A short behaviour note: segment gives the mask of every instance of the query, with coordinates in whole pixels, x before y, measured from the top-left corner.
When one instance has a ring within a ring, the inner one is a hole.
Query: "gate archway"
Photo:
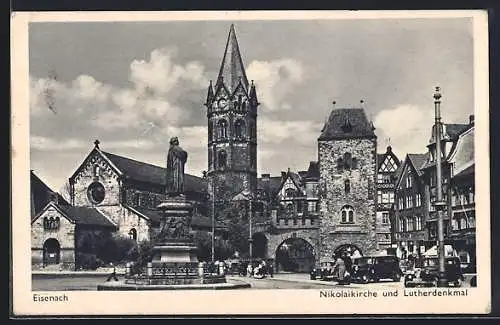
[[[43,265],[59,264],[60,260],[60,246],[59,241],[53,238],[49,238],[44,242],[43,249]]]
[[[345,254],[350,257],[354,258],[358,257],[363,256],[362,251],[356,246],[352,244],[345,244],[337,247],[334,251],[334,256],[331,257],[339,256],[341,254]]]
[[[285,240],[277,247],[275,257],[276,269],[277,271],[300,272],[309,272],[314,267],[315,263],[314,247],[307,241],[298,237],[293,238],[289,238]]]

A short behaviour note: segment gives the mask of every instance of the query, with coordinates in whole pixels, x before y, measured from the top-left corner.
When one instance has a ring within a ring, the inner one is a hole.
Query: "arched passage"
[[[53,238],[49,238],[44,242],[43,249],[43,264],[46,265],[55,264],[59,264],[60,260],[60,246],[59,241]]]
[[[267,258],[267,250],[268,242],[267,238],[264,233],[254,233],[252,237],[252,253],[253,257],[257,258],[261,258],[263,259]]]
[[[348,256],[353,258],[357,257],[362,256],[362,252],[357,246],[350,244],[345,244],[337,247],[334,251],[334,256],[332,256],[332,257],[340,255],[344,253]]]
[[[308,242],[301,238],[296,237],[294,238],[289,238],[284,241],[277,247],[276,254],[276,267],[277,271],[300,272],[309,272],[314,267],[315,263],[314,247]]]

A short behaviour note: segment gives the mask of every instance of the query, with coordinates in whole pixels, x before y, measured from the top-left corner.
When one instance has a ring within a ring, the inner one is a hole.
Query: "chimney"
[[[469,116],[469,123],[470,125],[474,125],[474,115],[473,114]]]
[[[287,173],[288,172],[282,171],[281,172],[281,180],[284,181],[286,177]]]

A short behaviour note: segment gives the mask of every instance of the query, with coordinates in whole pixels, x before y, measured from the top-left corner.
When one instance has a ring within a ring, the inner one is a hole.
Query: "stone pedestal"
[[[197,248],[192,240],[190,233],[191,227],[191,220],[193,208],[192,203],[188,202],[183,196],[177,197],[169,197],[157,207],[162,212],[163,216],[160,229],[161,229],[159,240],[153,249],[154,252],[152,262],[153,269],[162,266],[174,264],[185,264],[198,263],[198,259],[196,253]]]

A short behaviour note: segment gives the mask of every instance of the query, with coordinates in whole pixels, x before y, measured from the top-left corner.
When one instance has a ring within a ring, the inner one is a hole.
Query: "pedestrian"
[[[252,277],[253,271],[253,267],[251,263],[249,263],[247,267],[247,275],[250,277]]]
[[[274,270],[273,263],[270,262],[269,265],[269,269],[268,267],[270,277],[273,278]]]
[[[113,269],[112,268],[112,272],[108,277],[106,281],[108,282],[112,280],[110,279],[114,279],[114,281],[119,281],[116,275],[116,268],[114,264],[112,263],[110,263],[110,265]]]
[[[337,254],[335,263],[333,267],[333,273],[334,277],[338,282],[338,284],[345,284],[345,281],[346,267],[343,259],[342,259],[340,254]]]

